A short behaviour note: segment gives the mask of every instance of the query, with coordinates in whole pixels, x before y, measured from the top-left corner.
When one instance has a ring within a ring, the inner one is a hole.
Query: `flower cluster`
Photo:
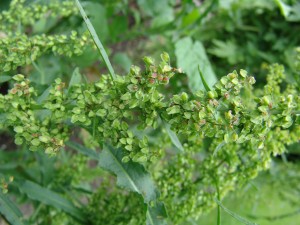
[[[30,146],[29,149],[34,151],[40,148],[45,149],[45,152],[49,154],[53,154],[60,149],[64,145],[64,141],[67,137],[67,133],[68,127],[63,125],[61,116],[55,112],[46,109],[51,109],[52,104],[47,103],[42,106],[35,101],[36,92],[34,88],[30,86],[30,82],[22,75],[20,74],[13,77],[16,82],[14,86],[7,95],[0,95],[0,107],[1,115],[5,118],[1,118],[5,121],[1,126],[13,126],[15,133],[15,143],[19,145],[25,143]],[[52,100],[56,102],[60,109],[62,102],[59,102],[61,96],[56,94],[58,93],[51,90],[48,97],[48,101]]]
[[[125,152],[123,163],[130,160],[148,165],[165,156],[166,160],[162,160],[163,169],[154,174],[162,193],[161,197],[175,221],[179,221],[187,216],[196,218],[204,211],[209,209],[215,205],[213,199],[219,193],[223,196],[237,185],[255,177],[258,172],[269,167],[272,155],[281,154],[286,151],[286,146],[299,141],[300,133],[299,124],[295,123],[300,107],[300,101],[296,86],[289,85],[285,90],[281,88],[284,75],[283,66],[271,65],[265,88],[256,90],[252,87],[256,80],[242,69],[239,73],[235,71],[221,78],[209,92],[199,91],[193,95],[182,93],[171,97],[160,87],[167,84],[171,77],[180,75],[180,70],[171,67],[168,55],[164,53],[158,66],[150,57],[145,57],[145,71],[134,65],[127,76],[118,76],[113,80],[108,76],[103,74],[97,82],[73,84],[67,88],[61,80],[57,79],[48,94],[37,97],[35,90],[23,75],[13,76],[16,83],[7,95],[0,95],[0,112],[5,115],[3,119],[5,127],[13,127],[16,134],[16,144],[27,143],[31,150],[45,149],[46,153],[53,154],[63,145],[68,136],[68,132],[74,125],[86,129],[100,144],[108,141]],[[171,157],[163,151],[171,142],[163,140],[164,143],[150,141],[146,134],[136,135],[132,128],[136,126],[140,129],[150,128],[166,138],[161,120],[171,125],[171,129],[181,138],[185,152]]]
[[[23,34],[17,34],[12,37],[7,37],[0,40],[0,64],[1,70],[6,71],[15,70],[18,66],[22,66],[30,64],[36,60],[39,57],[49,51],[52,51],[54,54],[63,55],[70,57],[74,55],[78,55],[82,54],[84,47],[87,42],[87,37],[84,35],[80,37],[78,36],[77,32],[73,31],[69,36],[65,35],[38,35],[31,37],[29,37]]]
[[[156,174],[156,179],[162,191],[162,198],[167,204],[170,214],[174,216],[176,222],[188,217],[198,218],[203,211],[207,211],[215,206],[214,198],[218,197],[218,191],[222,198],[228,191],[233,190],[238,185],[245,183],[257,176],[259,171],[269,168],[272,155],[277,155],[286,152],[286,146],[295,143],[299,142],[300,132],[300,126],[295,123],[300,106],[300,101],[296,86],[289,86],[283,92],[281,89],[284,73],[283,67],[278,65],[269,66],[269,73],[264,91],[258,90],[254,91],[252,85],[255,81],[253,77],[249,77],[243,69],[239,75],[235,72],[221,78],[212,91],[205,93],[201,92],[196,94],[193,100],[188,101],[185,93],[173,97],[169,106],[166,110],[165,117],[176,132],[186,135],[185,154],[177,155],[165,165],[163,170]]]
[[[87,44],[91,44],[91,41],[86,34],[79,34],[75,31],[64,34],[53,34],[49,35],[43,34],[30,34],[23,30],[28,26],[32,25],[40,19],[48,15],[54,17],[58,16],[65,17],[72,15],[78,11],[73,1],[65,1],[62,3],[51,3],[42,5],[36,4],[25,6],[24,0],[16,0],[11,2],[10,9],[7,11],[3,11],[0,15],[1,24],[0,27],[0,70],[5,71],[15,70],[18,66],[22,66],[30,64],[36,60],[37,58],[46,53],[51,52],[58,55],[63,55],[69,57],[82,54],[84,48]]]
[[[27,26],[32,25],[41,19],[51,17],[53,18],[58,17],[62,18],[63,17],[68,17],[72,15],[75,15],[79,13],[77,8],[75,5],[74,1],[67,1],[59,2],[61,1],[52,2],[48,4],[38,3],[26,5],[26,0],[15,0],[11,1],[9,10],[1,12],[0,17],[1,22],[0,27],[0,31],[3,32],[9,31],[11,33],[20,29],[20,24],[23,26]]]

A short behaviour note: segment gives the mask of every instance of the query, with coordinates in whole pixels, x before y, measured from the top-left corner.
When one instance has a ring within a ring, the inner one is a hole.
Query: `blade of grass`
[[[218,205],[219,206],[227,213],[237,220],[247,225],[257,225],[259,224],[249,221],[248,220],[233,212],[227,208],[216,198],[214,198],[214,200]]]
[[[18,183],[18,187],[21,192],[27,195],[29,199],[35,200],[44,204],[49,205],[55,208],[60,209],[65,212],[72,216],[75,219],[81,222],[85,222],[86,218],[83,212],[80,208],[78,208],[69,200],[62,196],[62,195],[51,190],[41,186],[39,184],[26,180],[24,181],[19,181]]]
[[[4,194],[0,190],[0,215],[3,215],[8,222],[15,225],[24,225],[24,223],[22,221],[22,214],[15,204]]]
[[[220,205],[218,205],[217,214],[217,225],[221,225],[221,209]],[[220,195],[218,182],[216,182],[216,186],[217,194],[218,201],[220,201]]]
[[[79,0],[76,0],[76,3],[84,20],[91,35],[100,53],[102,58],[106,65],[109,71],[112,80],[113,82],[116,77],[113,68],[110,62],[107,54],[96,32],[92,24],[88,18]]]
[[[66,142],[66,145],[71,148],[79,152],[80,153],[89,157],[92,159],[97,160],[99,160],[99,154],[95,151],[94,151],[91,149],[85,147],[77,143],[71,141],[67,141],[69,142]]]
[[[204,77],[201,70],[199,65],[198,64],[198,69],[201,79],[206,91],[211,91],[211,90]]]
[[[176,147],[176,148],[182,152],[184,151],[183,145],[181,143],[176,133],[172,131],[170,127],[172,126],[166,122],[162,119],[162,120],[164,127],[166,130],[172,142]]]

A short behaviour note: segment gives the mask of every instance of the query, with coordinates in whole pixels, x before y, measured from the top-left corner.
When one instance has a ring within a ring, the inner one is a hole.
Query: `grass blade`
[[[206,91],[211,91],[211,90],[204,77],[202,72],[200,68],[200,65],[198,65],[198,69],[201,79],[202,82]]]
[[[215,201],[218,205],[219,206],[227,213],[237,220],[247,225],[257,225],[259,224],[249,221],[248,220],[233,212],[227,208],[216,198],[214,198]]]
[[[166,130],[172,142],[177,148],[178,149],[182,152],[184,151],[183,145],[181,143],[178,137],[175,132],[173,132],[170,128],[170,124],[169,124],[163,120],[162,119],[164,127]]]
[[[63,211],[69,214],[74,218],[81,222],[83,222],[86,220],[84,215],[81,210],[73,205],[73,203],[62,196],[55,192],[30,181],[22,181],[24,182],[19,182],[18,187],[20,191],[26,194],[29,198],[54,207]]]
[[[82,82],[82,77],[79,71],[79,70],[78,66],[73,72],[72,77],[71,75],[71,80],[70,80],[68,88],[68,92],[70,92],[71,87],[77,84],[81,84]]]
[[[96,32],[92,24],[88,18],[79,0],[76,0],[76,3],[84,20],[91,35],[101,55],[101,56],[105,63],[108,69],[112,80],[114,80],[116,77],[112,66],[110,62],[107,54]]]
[[[4,216],[7,221],[11,224],[17,225],[21,225],[25,224],[21,221],[22,215],[22,214],[15,204],[4,194],[0,191],[0,214]]]
[[[220,205],[218,205],[217,214],[217,225],[221,225],[221,209]],[[218,181],[216,181],[216,185],[217,195],[218,201],[220,201],[220,195]]]
[[[91,159],[98,160],[99,160],[99,154],[95,151],[79,144],[71,141],[67,141],[69,142],[66,142],[66,145],[71,148],[82,154],[87,156],[91,158]]]

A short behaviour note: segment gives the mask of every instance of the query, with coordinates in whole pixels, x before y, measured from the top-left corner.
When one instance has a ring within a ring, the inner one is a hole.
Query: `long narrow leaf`
[[[182,152],[184,151],[183,145],[181,143],[178,137],[175,132],[172,131],[169,124],[167,123],[163,120],[163,123],[164,127],[166,130],[172,142],[177,148],[178,149]]]
[[[79,209],[74,206],[72,202],[66,199],[57,193],[53,191],[43,187],[37,184],[30,181],[25,181],[21,182],[18,182],[18,187],[21,192],[26,194],[29,198],[54,207],[63,211],[69,214],[79,221],[84,222],[85,220],[84,214]]]
[[[144,199],[144,201],[148,206],[146,216],[146,225],[163,225],[167,224],[166,220],[167,216],[165,208],[163,203],[157,201],[158,193],[149,173],[145,169],[142,165],[134,162],[123,163],[122,159],[124,155],[120,149],[116,149],[109,145],[104,145],[104,149],[100,155],[99,165],[103,168],[112,172],[117,175],[117,181],[118,185],[130,191],[136,192],[142,195]],[[154,206],[150,206],[150,202],[155,203]]]
[[[69,83],[68,92],[70,91],[71,87],[77,84],[81,84],[82,80],[81,74],[80,74],[78,66],[77,68],[74,69],[76,70],[74,70]]]
[[[112,80],[115,79],[116,76],[113,69],[108,57],[108,56],[97,34],[93,26],[85,12],[79,0],[76,0],[76,3],[84,20],[93,39],[101,55],[101,56],[105,63],[108,69],[111,76]]]
[[[210,91],[211,90],[204,77],[199,65],[198,64],[198,68],[199,74],[201,78],[201,80],[206,91]]]
[[[10,224],[18,225],[22,225],[24,224],[21,219],[22,218],[22,214],[16,205],[5,195],[0,191],[0,214],[2,214]]]
[[[215,201],[218,205],[219,206],[227,213],[237,220],[247,225],[257,225],[259,224],[249,221],[248,220],[233,212],[227,208],[216,198],[214,199]]]
[[[79,152],[93,159],[99,160],[99,166],[113,173],[117,176],[117,184],[122,187],[130,191],[136,192],[140,194],[144,197],[144,201],[147,205],[146,224],[153,225],[163,225],[167,224],[166,220],[167,216],[165,208],[163,203],[157,201],[158,193],[149,173],[145,169],[142,165],[133,162],[123,163],[122,159],[124,155],[121,149],[116,149],[109,145],[104,145],[104,149],[99,155],[94,151],[79,144],[72,142],[67,142],[66,145]],[[150,201],[155,204],[150,206]]]
[[[95,151],[91,149],[85,147],[79,144],[74,142],[69,141],[65,143],[67,144],[66,145],[71,148],[91,158],[92,159],[99,160],[99,154]]]

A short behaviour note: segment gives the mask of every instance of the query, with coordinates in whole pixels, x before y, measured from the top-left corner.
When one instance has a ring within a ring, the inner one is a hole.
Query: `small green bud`
[[[181,99],[183,102],[187,102],[188,101],[188,97],[187,93],[183,92],[181,95]]]
[[[216,91],[208,91],[208,93],[207,93],[209,98],[212,99],[218,97],[218,95]]]
[[[39,146],[40,144],[40,140],[37,138],[36,138],[32,140],[31,143],[33,146]]]
[[[13,76],[13,79],[19,82],[24,80],[25,76],[24,78],[24,75],[20,74],[16,74],[18,75]]]
[[[226,144],[227,143],[229,142],[229,134],[226,133],[224,136],[224,140]]]
[[[125,156],[122,158],[122,162],[125,163],[129,162],[130,160],[129,156]]]
[[[164,73],[169,72],[170,72],[172,68],[168,65],[165,65],[162,70]]]
[[[141,152],[145,154],[148,154],[149,152],[149,148],[147,147],[145,147],[141,149]]]
[[[264,147],[264,141],[263,143],[262,141],[258,143],[258,149],[263,149]]]
[[[46,136],[39,136],[39,140],[44,143],[48,143],[50,140],[50,138]]]
[[[247,76],[247,71],[242,69],[240,71],[240,75],[244,78],[248,77]]]
[[[46,154],[53,154],[54,153],[54,149],[51,147],[47,147],[45,151]]]
[[[105,117],[106,115],[107,114],[105,109],[99,109],[98,111],[97,109],[96,115],[100,117]]]
[[[170,114],[175,114],[180,113],[181,109],[180,111],[180,106],[174,105],[176,106],[173,106],[169,108],[166,109],[167,113]]]
[[[253,85],[253,83],[254,85],[256,81],[254,77],[252,76],[247,78],[249,79],[248,80],[249,84]]]
[[[17,133],[22,133],[24,129],[22,128],[24,127],[18,126],[16,127],[14,127],[14,131]]]
[[[161,57],[161,58],[164,62],[169,63],[170,62],[170,58],[168,53],[164,52],[160,55]]]
[[[131,74],[134,75],[138,75],[139,74],[141,69],[137,66],[131,66],[130,71]]]
[[[21,145],[23,143],[23,139],[21,137],[17,137],[15,140],[15,144],[17,145]]]
[[[150,66],[150,65],[154,65],[154,61],[153,58],[149,57],[144,57],[143,60],[146,64]]]
[[[125,94],[121,96],[121,100],[126,101],[126,100],[130,100],[131,98],[131,93],[128,92],[126,93]]]
[[[126,150],[131,151],[132,151],[132,145],[126,145],[125,148]]]
[[[146,162],[147,161],[147,157],[146,156],[142,156],[136,159],[138,160],[135,161],[142,163]]]

